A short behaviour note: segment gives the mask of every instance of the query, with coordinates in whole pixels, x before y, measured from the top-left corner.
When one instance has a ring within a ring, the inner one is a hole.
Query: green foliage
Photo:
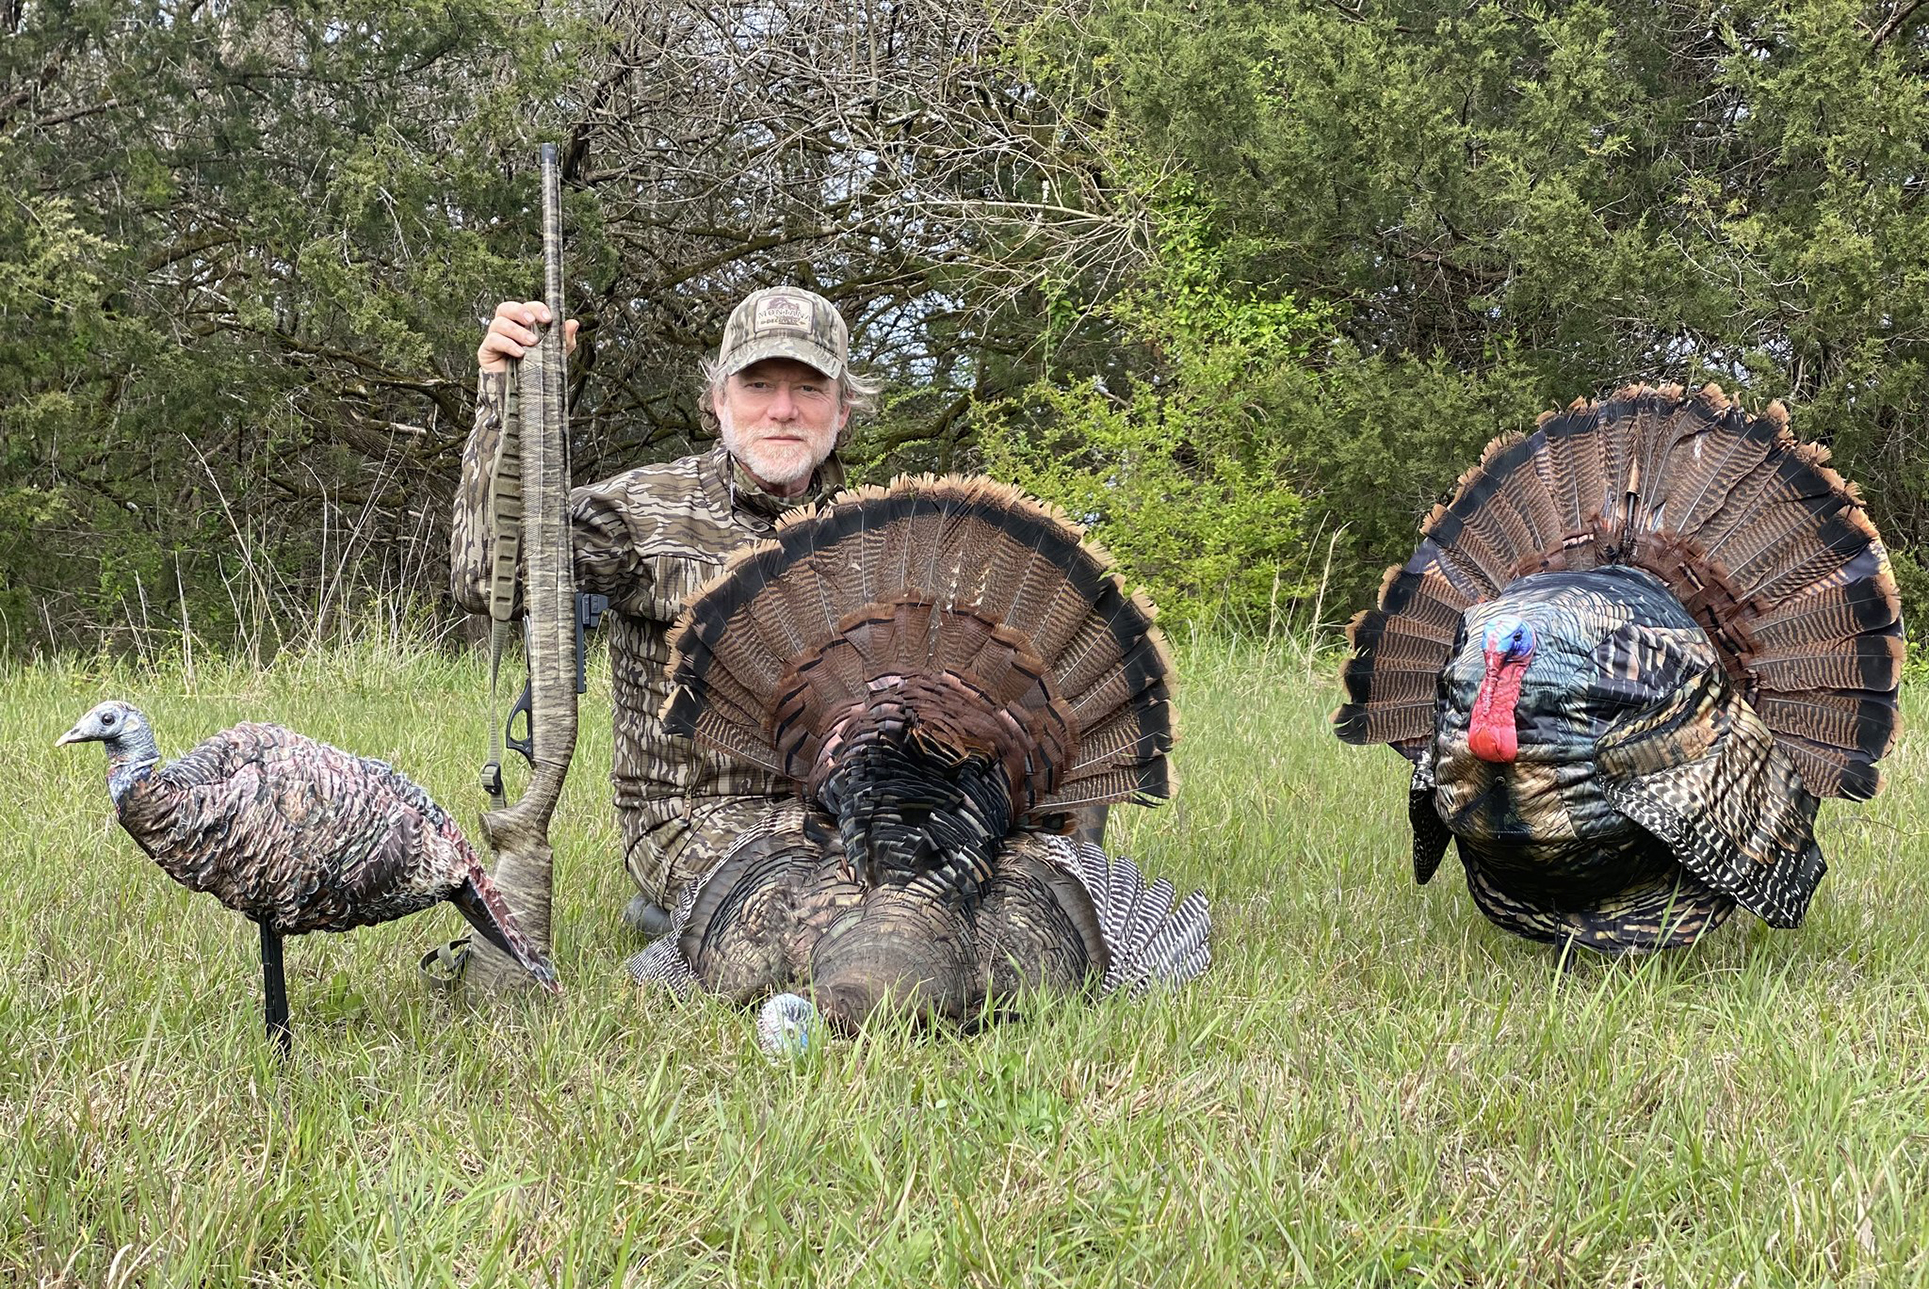
[[[112,439],[111,419],[101,407],[133,374],[112,372],[100,359],[107,356],[132,367],[155,356],[153,338],[141,322],[119,314],[103,300],[104,282],[121,248],[83,225],[69,199],[27,192],[0,201],[0,467],[0,640],[9,643],[40,625],[40,616],[52,612],[35,580],[57,571],[62,535],[77,526],[127,530],[126,499],[86,487],[66,471],[39,472],[36,445],[59,442],[72,465],[84,464]],[[116,600],[130,589],[137,569],[155,570],[158,555],[153,541],[123,542],[113,562],[99,565],[94,587],[61,578],[48,580],[62,592]]]
[[[1910,606],[1929,605],[1929,571],[1925,569],[1918,555],[1907,552],[1891,551],[1891,565],[1906,613]],[[1924,646],[1929,633],[1921,629],[1926,619],[1920,617],[1904,624],[1914,627],[1909,640],[1904,672],[1906,678],[1917,680],[1929,678],[1929,649]]]
[[[149,648],[187,631],[263,644],[324,630],[345,597],[422,592],[422,570],[437,565],[424,510],[445,511],[449,483],[423,468],[449,454],[466,430],[478,302],[528,273],[523,213],[534,182],[499,164],[503,149],[533,154],[533,132],[555,124],[532,110],[573,64],[540,56],[549,27],[533,15],[475,3],[289,5],[260,0],[180,7],[148,0],[72,0],[4,9],[11,29],[0,47],[0,433],[0,648],[15,650],[94,641]]]
[[[1151,373],[1113,377],[1117,391],[1098,378],[1078,386],[1041,380],[995,414],[978,439],[986,470],[1064,508],[1110,550],[1130,578],[1145,585],[1168,620],[1264,633],[1280,625],[1280,615],[1311,588],[1320,571],[1308,568],[1303,502],[1293,488],[1286,446],[1266,412],[1311,383],[1305,359],[1326,318],[1288,297],[1264,299],[1227,290],[1209,211],[1181,193],[1162,214],[1159,258],[1145,281],[1111,307],[1124,335],[1156,356]]]
[[[568,308],[586,326],[572,373],[572,461],[581,482],[702,446],[693,373],[747,288],[787,280],[824,290],[853,320],[862,366],[899,384],[862,448],[879,470],[964,464],[971,409],[1067,369],[1089,374],[1112,361],[1111,328],[1090,308],[1136,269],[1142,250],[1081,102],[1038,93],[1004,50],[1036,10],[1026,6],[830,6],[745,0],[603,7],[246,0],[184,5],[167,0],[31,0],[0,11],[0,233],[48,210],[58,255],[15,239],[0,254],[21,275],[60,271],[71,314],[0,339],[27,349],[0,431],[11,501],[0,507],[0,649],[163,648],[188,631],[270,653],[281,641],[328,634],[345,607],[443,598],[447,523],[460,449],[472,421],[473,358],[482,318],[497,300],[539,290],[534,162],[539,138],[563,144]],[[43,503],[61,505],[61,523],[29,524]]]
[[[470,0],[403,4],[62,0],[0,7],[0,639],[8,650],[199,631],[258,640],[322,630],[347,599],[439,596],[444,515],[467,422],[477,314],[496,298],[534,290],[533,141],[567,142],[572,305],[591,326],[573,374],[582,477],[685,451],[703,438],[689,374],[745,287],[785,278],[821,287],[851,316],[861,364],[894,384],[856,451],[865,472],[988,464],[1085,514],[1179,617],[1260,630],[1309,619],[1334,552],[1322,617],[1343,617],[1411,547],[1415,525],[1493,435],[1528,428],[1538,412],[1636,380],[1721,381],[1754,406],[1785,399],[1799,433],[1829,443],[1898,553],[1929,540],[1929,457],[1918,425],[1929,395],[1929,8],[1832,0],[1602,0],[1534,7],[1410,0],[1107,0],[874,9],[681,1],[589,18]],[[1910,582],[1908,613],[1929,621],[1928,585]]]
[[[1256,411],[1277,423],[1312,530],[1346,524],[1355,600],[1368,596],[1380,567],[1409,553],[1414,523],[1493,434],[1530,427],[1534,413],[1635,380],[1721,381],[1753,406],[1788,400],[1798,433],[1833,444],[1839,466],[1862,483],[1889,545],[1914,550],[1929,536],[1929,460],[1918,426],[1929,383],[1929,209],[1919,200],[1929,165],[1929,13],[1908,4],[1865,8],[1839,0],[1730,4],[1612,0],[1522,9],[1492,4],[1134,0],[1101,6],[1077,52],[1114,87],[1115,128],[1150,162],[1160,158],[1212,199],[1227,292],[1315,301],[1331,309],[1339,342],[1314,358],[1320,385]],[[1912,595],[1909,609],[1921,620],[1929,603]]]

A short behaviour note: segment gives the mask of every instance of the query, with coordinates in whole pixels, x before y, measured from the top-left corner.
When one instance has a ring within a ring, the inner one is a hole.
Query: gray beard
[[[803,462],[801,469],[794,467],[773,472],[773,462],[753,460],[751,454],[757,452],[754,447],[747,447],[738,436],[733,418],[727,408],[715,408],[721,438],[727,451],[753,475],[767,485],[780,488],[808,480],[823,458],[811,459],[807,456]]]

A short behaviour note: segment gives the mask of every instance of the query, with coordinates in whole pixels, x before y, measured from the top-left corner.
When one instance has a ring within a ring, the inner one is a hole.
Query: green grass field
[[[204,666],[193,676],[72,664],[0,674],[0,1284],[1093,1285],[1605,1285],[1910,1284],[1929,1281],[1929,927],[1924,741],[1905,736],[1874,804],[1824,806],[1821,835],[1833,867],[1802,930],[1772,933],[1743,913],[1699,948],[1636,961],[1583,960],[1564,973],[1548,950],[1497,932],[1472,907],[1452,858],[1430,888],[1411,884],[1402,761],[1390,750],[1341,748],[1324,726],[1333,686],[1280,659],[1204,645],[1182,651],[1180,797],[1166,808],[1115,812],[1112,840],[1151,871],[1206,888],[1213,902],[1215,967],[1193,988],[1145,1002],[1062,1003],[973,1038],[886,1031],[791,1067],[766,1064],[745,1014],[638,994],[619,973],[636,942],[617,920],[626,891],[608,799],[606,686],[594,686],[557,836],[561,1004],[522,998],[473,1012],[424,989],[413,957],[461,927],[454,911],[287,945],[296,1056],[281,1069],[262,1035],[256,932],[245,920],[172,884],[112,822],[98,746],[55,749],[52,741],[99,698],[124,696],[147,709],[170,755],[235,719],[268,718],[399,765],[470,822],[479,806],[483,675],[474,661],[351,652],[294,660],[265,675]]]

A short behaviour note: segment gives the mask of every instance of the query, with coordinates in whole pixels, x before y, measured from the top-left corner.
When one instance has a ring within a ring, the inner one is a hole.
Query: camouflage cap
[[[807,364],[834,380],[842,376],[848,359],[848,327],[834,306],[820,295],[797,287],[772,287],[753,292],[734,309],[728,321],[718,355],[721,376],[727,377],[754,363],[769,358],[789,358]]]

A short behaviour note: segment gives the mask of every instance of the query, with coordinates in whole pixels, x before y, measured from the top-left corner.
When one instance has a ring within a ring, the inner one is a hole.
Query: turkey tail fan
[[[1383,581],[1379,608],[1358,613],[1347,628],[1351,654],[1340,674],[1348,699],[1332,716],[1338,737],[1353,744],[1387,742],[1414,760],[1432,733],[1439,675],[1452,655],[1465,608],[1490,594],[1457,579],[1441,548],[1428,538],[1405,567],[1392,566]]]
[[[986,477],[922,476],[846,492],[825,508],[786,519],[771,538],[741,553],[690,602],[671,637],[673,692],[662,710],[667,726],[809,786],[852,718],[893,696],[939,737],[1005,765],[1015,820],[1034,824],[1081,805],[1166,797],[1174,788],[1166,757],[1176,732],[1168,694],[1170,658],[1148,602],[1128,592],[1107,557],[1062,515]]]
[[[1829,466],[1827,450],[1795,439],[1779,402],[1751,416],[1711,384],[1690,394],[1678,386],[1624,388],[1610,398],[1543,415],[1532,434],[1497,438],[1422,527],[1423,540],[1407,564],[1389,569],[1377,608],[1358,615],[1348,632],[1353,654],[1341,673],[1347,699],[1333,715],[1337,735],[1348,742],[1388,742],[1413,759],[1431,734],[1435,683],[1455,649],[1461,612],[1526,574],[1618,564],[1640,567],[1659,578],[1707,632],[1724,657],[1729,676],[1796,764],[1809,793],[1865,799],[1880,787],[1875,763],[1892,745],[1899,721],[1897,695],[1905,646],[1897,590],[1887,555],[1855,488]]]
[[[1136,997],[1155,984],[1180,984],[1200,976],[1210,964],[1210,916],[1203,892],[1194,891],[1173,907],[1174,888],[1165,878],[1149,884],[1133,860],[1123,856],[1108,857],[1099,846],[1054,837],[1059,860],[1079,879],[1093,902],[1109,962],[1099,987],[1106,993],[1122,991]]]

